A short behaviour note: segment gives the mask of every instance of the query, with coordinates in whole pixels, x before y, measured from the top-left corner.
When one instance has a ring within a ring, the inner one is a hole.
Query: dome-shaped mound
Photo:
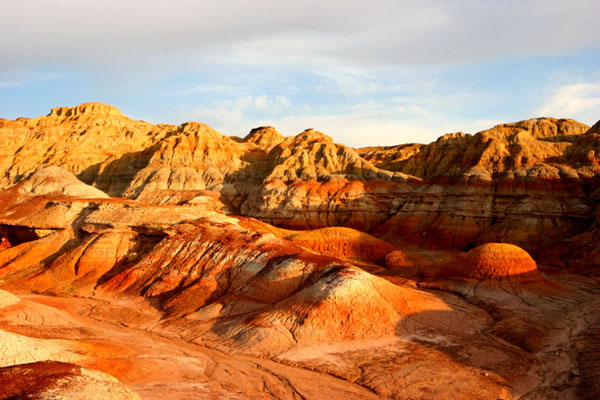
[[[47,165],[39,167],[27,178],[18,184],[19,191],[23,193],[29,193],[35,195],[43,195],[53,193],[59,193],[67,196],[85,198],[108,198],[109,196],[100,190],[91,186],[87,185],[78,179],[72,174],[56,166]]]
[[[538,280],[542,278],[538,270],[536,262],[533,259],[526,251],[515,245],[504,243],[487,243],[469,251],[464,256],[464,265],[461,266],[461,274],[467,278],[500,280],[505,279],[524,281]]]
[[[251,143],[255,144],[256,146],[265,150],[269,150],[275,146],[281,143],[285,138],[273,127],[269,126],[253,128],[248,135],[244,138],[244,142]]]
[[[333,143],[333,139],[327,135],[319,131],[309,128],[300,133],[294,137],[289,138],[288,142],[291,144],[296,145],[303,143],[304,144],[311,144],[316,142],[323,143]]]
[[[309,231],[301,231],[289,234],[284,238],[316,252],[334,257],[343,258],[352,258],[375,263],[382,261],[387,254],[396,250],[394,246],[384,241],[374,237],[366,233],[347,227],[327,227]]]

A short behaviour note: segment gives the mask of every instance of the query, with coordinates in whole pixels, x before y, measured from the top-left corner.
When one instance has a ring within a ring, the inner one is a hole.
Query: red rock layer
[[[435,296],[406,287],[401,287],[363,271],[340,259],[306,250],[291,241],[277,238],[271,234],[256,232],[238,224],[238,220],[207,210],[195,215],[193,206],[160,206],[108,199],[88,201],[92,208],[82,213],[73,215],[64,228],[56,228],[49,235],[0,251],[0,284],[7,288],[68,295],[143,296],[154,300],[167,317],[183,325],[186,332],[212,332],[229,341],[232,348],[247,352],[260,353],[282,351],[296,344],[310,344],[325,340],[358,340],[396,334],[401,320],[424,309],[448,309],[446,303]],[[310,234],[296,232],[290,235],[306,244],[307,237],[313,247],[324,246],[326,252],[340,252],[345,257],[380,259],[395,248],[367,235],[350,229],[335,228]],[[414,324],[452,326],[452,321],[440,318],[433,321],[414,316]],[[351,239],[339,249],[323,242],[326,236]],[[75,201],[63,197],[62,204]],[[25,203],[39,198],[25,198]]]
[[[43,117],[0,122],[0,134],[7,144],[0,151],[0,184],[7,186],[30,174],[41,164],[55,165],[76,174],[85,182],[112,195],[120,195],[160,204],[183,204],[205,193],[218,193],[223,209],[291,229],[313,229],[334,226],[348,227],[371,233],[393,244],[413,244],[434,248],[463,250],[488,242],[506,242],[516,244],[534,254],[563,240],[584,233],[595,220],[592,195],[599,184],[600,135],[597,126],[591,129],[572,120],[541,118],[501,125],[474,135],[459,133],[449,134],[428,145],[405,145],[383,148],[352,149],[315,130],[307,130],[293,137],[284,138],[272,127],[256,128],[244,139],[227,137],[200,123],[187,123],[179,126],[155,125],[129,119],[110,106],[93,103],[71,108],[60,108]]]
[[[42,361],[34,363],[12,366],[0,368],[0,396],[5,399],[45,399],[49,398],[102,400],[110,398],[116,400],[139,400],[139,396],[109,375],[96,371],[89,370],[73,364],[53,361]]]
[[[252,230],[267,233],[271,233],[280,238],[291,241],[307,249],[323,254],[342,259],[351,259],[374,263],[384,264],[384,259],[388,253],[399,250],[388,243],[363,232],[351,228],[339,227],[323,228],[314,230],[302,231],[297,231],[280,228],[250,218],[238,217],[241,226],[245,227]]]
[[[469,251],[462,259],[464,262],[464,267],[457,271],[461,276],[480,280],[491,279],[499,280],[506,279],[520,281],[530,281],[541,280],[542,277],[538,270],[536,263],[526,251],[514,245],[503,243],[488,243]]]

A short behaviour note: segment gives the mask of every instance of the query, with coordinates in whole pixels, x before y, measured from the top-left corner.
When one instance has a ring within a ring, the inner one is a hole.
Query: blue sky
[[[7,16],[0,27],[0,117],[13,119],[20,116],[31,117],[47,114],[52,107],[99,101],[114,105],[131,118],[178,124],[190,120],[205,122],[225,134],[243,136],[253,127],[274,124],[284,135],[293,135],[309,127],[321,130],[340,142],[353,146],[384,145],[412,142],[428,143],[444,133],[460,130],[473,133],[500,123],[542,116],[573,118],[591,125],[600,119],[600,1],[531,0],[474,1],[339,1],[207,0],[201,1],[103,0],[24,0],[0,4],[0,14]]]

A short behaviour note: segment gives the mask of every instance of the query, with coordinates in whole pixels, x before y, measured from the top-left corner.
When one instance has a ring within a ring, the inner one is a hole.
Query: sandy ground
[[[62,298],[25,293],[15,293],[21,301],[8,296],[0,308],[0,349],[3,353],[2,364],[22,363],[48,359],[72,362],[113,375],[145,399],[343,399],[407,398],[424,399],[446,398],[469,399],[592,399],[598,391],[597,344],[598,311],[600,307],[598,284],[595,280],[568,275],[556,276],[569,290],[558,296],[544,298],[526,291],[507,293],[505,289],[475,287],[476,296],[459,296],[435,289],[425,289],[437,294],[456,307],[474,308],[489,320],[485,328],[466,335],[456,330],[423,329],[414,333],[372,340],[298,346],[270,359],[225,353],[210,345],[185,342],[178,331],[161,320],[161,313],[148,302],[139,298],[119,299]],[[522,337],[509,337],[501,332],[506,323],[514,334],[522,324],[525,330]],[[530,330],[532,321],[540,324],[542,332]]]
[[[101,300],[76,298],[61,298],[21,293],[22,302],[0,309],[0,329],[24,336],[26,340],[39,340],[38,344],[56,343],[64,349],[63,353],[52,356],[47,349],[37,354],[38,358],[54,358],[64,362],[67,358],[81,365],[106,372],[116,377],[135,391],[144,399],[246,399],[250,398],[265,399],[341,398],[366,399],[378,398],[370,390],[335,377],[258,358],[239,356],[234,357],[196,344],[190,344],[176,338],[169,338],[151,331],[159,319],[158,312],[146,303],[135,300],[110,302]],[[36,357],[32,356],[24,361],[33,361]]]

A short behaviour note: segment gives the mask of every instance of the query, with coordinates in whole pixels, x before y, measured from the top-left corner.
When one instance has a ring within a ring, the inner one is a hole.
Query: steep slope
[[[394,212],[398,202],[393,198],[407,190],[407,182],[413,178],[404,174],[382,170],[360,157],[356,151],[343,145],[333,143],[331,138],[318,131],[307,130],[294,137],[287,138],[268,153],[265,164],[268,166],[261,182],[250,191],[246,200],[239,208],[241,213],[292,229],[302,229],[341,225],[364,230],[368,230],[385,220],[386,216]]]
[[[594,142],[585,125],[569,120],[538,119],[502,125],[474,135],[454,134],[445,136],[430,145],[421,147],[418,153],[395,165],[397,170],[424,178],[428,184],[404,203],[399,213],[375,231],[376,235],[393,243],[406,242],[441,248],[466,248],[493,241],[514,243],[534,253],[566,237],[570,237],[586,230],[594,219],[591,197],[592,189],[598,186],[599,170],[595,167]]]
[[[52,305],[61,305],[63,312],[53,311],[0,292],[0,319],[7,330],[2,342],[45,347],[53,358],[114,373],[142,394],[192,393],[196,396],[231,397],[245,387],[258,399],[266,393],[275,398],[319,398],[325,390],[328,398],[494,398],[511,399],[533,393],[542,398],[580,389],[577,378],[570,374],[581,363],[587,384],[593,384],[594,347],[589,345],[598,305],[597,284],[593,279],[556,274],[549,279],[539,273],[537,264],[527,253],[509,244],[488,244],[467,252],[431,252],[400,249],[351,228],[327,228],[309,232],[294,232],[249,219],[223,215],[206,196],[207,203],[157,204],[122,198],[79,198],[65,195],[60,189],[39,196],[18,188],[38,181],[34,177],[0,193],[9,204],[0,204],[0,225],[9,234],[29,233],[0,252],[0,287],[11,290],[68,296],[64,298],[33,297]],[[385,264],[377,276],[352,265],[356,257]],[[421,268],[421,276],[401,280],[400,271]],[[76,373],[69,385],[76,388],[82,378]],[[66,342],[46,343],[47,338],[70,339]],[[324,382],[340,391],[318,388]],[[44,374],[34,368],[31,373],[43,379]],[[43,338],[28,338],[34,332]],[[564,280],[559,286],[552,279]]]
[[[590,230],[595,219],[593,194],[599,185],[600,169],[600,142],[597,125],[591,129],[572,120],[541,118],[500,125],[473,135],[461,133],[448,134],[428,145],[402,145],[384,148],[351,149],[314,130],[307,130],[295,136],[284,138],[272,127],[256,128],[244,140],[224,136],[203,124],[155,125],[129,119],[113,107],[96,102],[70,108],[56,108],[46,117],[0,122],[0,134],[7,144],[0,153],[0,183],[5,187],[29,175],[40,165],[55,165],[77,175],[79,179],[109,194],[160,204],[210,203],[217,209],[248,216],[288,229],[310,229],[341,226],[367,232],[395,245],[409,244],[441,249],[468,249],[489,242],[513,243],[536,255],[546,248]]]
[[[408,288],[402,288],[362,271],[340,259],[307,251],[292,242],[250,230],[238,224],[238,220],[210,211],[195,209],[191,206],[162,206],[98,200],[89,212],[72,216],[71,224],[44,237],[9,248],[0,253],[4,261],[0,266],[0,284],[7,288],[68,295],[142,296],[156,300],[167,317],[191,332],[217,333],[218,340],[229,339],[233,348],[249,352],[282,351],[294,345],[315,343],[328,337],[332,340],[357,340],[397,334],[400,320],[423,309],[448,310],[448,306],[437,297]],[[414,321],[420,326],[454,326],[451,320],[422,320],[415,316]],[[394,247],[380,248],[381,256]],[[156,209],[162,213],[151,214]]]
[[[538,118],[515,123],[501,124],[473,135],[460,132],[444,135],[435,142],[427,145],[398,146],[394,148],[362,153],[366,159],[377,160],[393,150],[395,154],[393,158],[388,155],[383,160],[394,158],[395,165],[379,161],[379,165],[386,165],[390,170],[398,171],[430,180],[441,177],[464,177],[468,179],[488,180],[500,178],[500,174],[517,177],[527,173],[532,168],[537,171],[561,164],[570,164],[559,157],[579,138],[589,130],[588,126],[572,120],[560,120],[549,118]],[[551,176],[559,177],[558,171],[550,170]]]
[[[148,152],[147,165],[136,174],[124,193],[125,197],[145,199],[151,196],[153,200],[163,190],[181,191],[200,190],[223,183],[226,175],[242,168],[244,164],[241,159],[246,150],[244,146],[222,135],[205,125],[197,123],[186,123],[177,128],[169,137],[157,143],[152,152]]]
[[[46,116],[31,119],[21,118],[14,121],[0,120],[0,136],[5,144],[0,151],[0,183],[5,187],[11,185],[42,165],[56,165],[71,173],[84,176],[87,183],[91,182],[88,178],[92,172],[97,172],[100,164],[117,159],[125,154],[129,154],[141,151],[151,144],[153,139],[166,136],[168,130],[142,121],[133,121],[122,114],[114,107],[99,103],[87,103],[71,108],[61,107],[55,108]],[[110,171],[119,174],[126,179],[130,175],[125,171]]]

